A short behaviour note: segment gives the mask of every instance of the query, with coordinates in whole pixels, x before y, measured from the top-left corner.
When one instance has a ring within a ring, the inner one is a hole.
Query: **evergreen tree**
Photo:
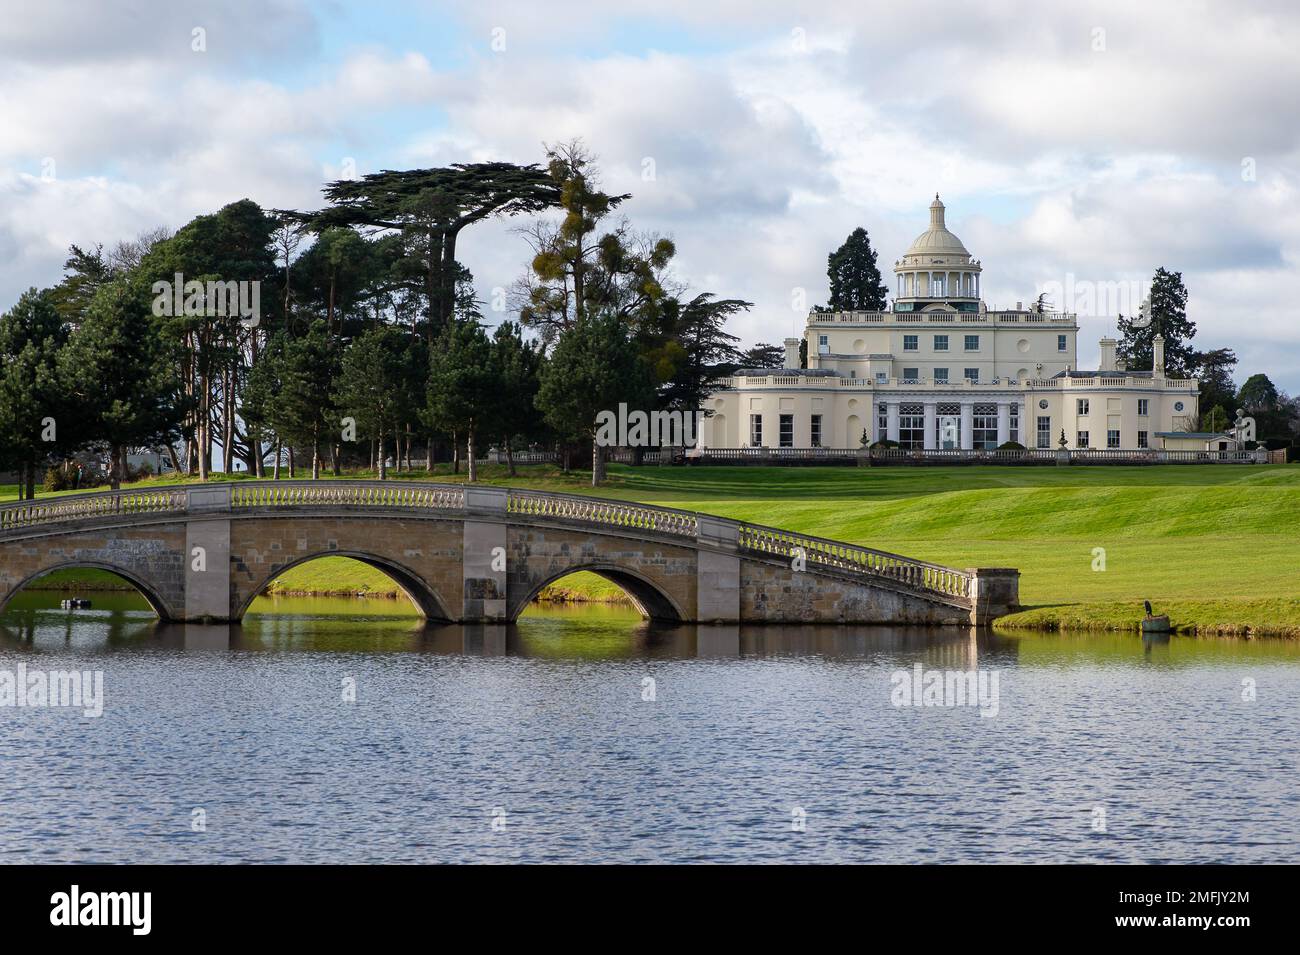
[[[369,330],[355,339],[343,354],[334,392],[334,403],[340,416],[354,419],[357,436],[376,441],[378,478],[386,480],[389,442],[401,425],[410,420],[413,412],[405,386],[410,377],[410,354],[405,337],[396,329],[383,326]]]
[[[468,461],[468,480],[472,483],[477,481],[477,458],[476,439],[485,426],[491,427],[496,418],[496,405],[502,394],[502,386],[493,357],[492,343],[477,322],[453,319],[444,329],[431,353],[427,396],[428,418],[436,428],[465,435]]]
[[[1162,267],[1157,269],[1151,286],[1148,322],[1142,325],[1142,319],[1120,315],[1118,325],[1120,336],[1116,356],[1125,360],[1130,370],[1151,370],[1153,366],[1153,338],[1158,334],[1165,338],[1165,371],[1168,377],[1187,377],[1194,373],[1197,363],[1197,353],[1190,344],[1196,333],[1195,323],[1186,317],[1187,292],[1180,272],[1170,272]]]
[[[338,417],[334,412],[330,385],[339,371],[338,350],[329,334],[324,320],[317,319],[304,336],[294,338],[282,332],[272,339],[258,364],[250,373],[242,409],[245,420],[250,426],[269,426],[281,440],[312,448],[312,479],[319,479],[322,460],[321,443],[339,431]]]
[[[506,320],[496,330],[493,337],[493,351],[494,373],[500,392],[495,403],[495,414],[491,429],[499,438],[506,453],[510,476],[516,475],[513,453],[514,439],[521,439],[525,442],[542,437],[546,427],[543,417],[536,404],[544,360],[539,347],[523,339],[519,325]]]
[[[67,446],[75,415],[81,413],[64,405],[58,376],[58,356],[67,339],[65,327],[50,290],[38,292],[34,287],[23,294],[12,310],[0,316],[0,467],[17,467],[19,475],[19,497],[34,497],[37,465],[46,461],[57,448]]]
[[[99,290],[89,307],[85,319],[59,354],[59,377],[68,400],[76,411],[74,426],[80,441],[104,441],[110,452],[110,478],[113,489],[118,489],[125,472],[126,454],[131,448],[169,446],[181,434],[181,425],[189,407],[175,372],[176,355],[151,310],[152,295],[148,286],[139,276],[113,279]]]
[[[1237,357],[1231,348],[1221,348],[1205,352],[1197,353],[1194,372],[1200,380],[1200,394],[1199,403],[1202,408],[1214,408],[1219,405],[1225,409],[1233,404],[1236,391],[1232,376],[1232,372],[1237,363]]]
[[[614,315],[599,315],[578,320],[559,340],[543,373],[537,403],[549,424],[566,439],[593,441],[593,486],[599,486],[605,478],[604,448],[594,440],[598,414],[604,410],[616,414],[620,403],[625,403],[629,410],[650,411],[653,399],[653,382],[636,346],[627,335],[622,321]]]
[[[872,247],[866,230],[858,226],[837,250],[829,255],[827,272],[830,286],[829,310],[834,311],[884,311],[888,287],[883,283],[877,261],[877,253]]]
[[[783,347],[768,343],[758,343],[741,353],[737,363],[739,368],[754,369],[780,368],[784,365],[785,355]]]
[[[718,380],[733,373],[738,366],[741,356],[733,344],[739,340],[722,329],[729,316],[752,307],[752,303],[731,299],[716,300],[711,293],[701,293],[685,303],[673,297],[665,301],[652,325],[642,326],[636,338],[644,356],[658,383],[658,408],[694,412],[701,409],[706,398],[715,390]]]
[[[588,316],[602,313],[619,315],[631,324],[638,324],[650,317],[666,295],[662,276],[676,250],[672,242],[664,238],[634,236],[625,222],[602,234],[602,222],[630,195],[611,195],[599,190],[595,160],[579,141],[548,147],[548,170],[557,188],[565,215],[558,227],[542,221],[529,233],[535,254],[528,274],[517,284],[516,295],[523,300],[519,314],[523,325],[538,329],[543,343],[549,346],[565,331]]]
[[[331,206],[313,213],[281,212],[282,217],[307,223],[317,233],[336,225],[382,231],[401,237],[394,247],[406,262],[398,271],[420,276],[425,314],[425,337],[430,344],[456,313],[458,270],[456,251],[458,236],[468,226],[489,218],[541,211],[557,204],[560,195],[552,178],[534,164],[521,166],[503,162],[485,162],[401,171],[387,170],[353,179],[335,181],[326,186],[323,193]]]

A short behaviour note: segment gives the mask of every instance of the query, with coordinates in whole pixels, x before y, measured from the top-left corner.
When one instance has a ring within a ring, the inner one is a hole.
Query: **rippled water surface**
[[[428,628],[391,601],[261,600],[242,627],[164,627],[119,597],[98,594],[90,611],[47,610],[58,595],[22,594],[0,622],[0,671],[89,669],[104,672],[105,714],[96,720],[69,709],[0,707],[0,861],[308,862],[591,861],[829,862],[1300,861],[1300,646],[1291,642],[1178,639],[1155,645],[1133,636],[996,635],[881,628],[650,628],[618,609],[558,610],[525,617],[516,628]],[[895,706],[893,673],[978,670],[998,680],[997,715],[982,716],[977,706]],[[196,808],[206,814],[206,831],[192,831]],[[356,702],[342,699],[351,680]]]

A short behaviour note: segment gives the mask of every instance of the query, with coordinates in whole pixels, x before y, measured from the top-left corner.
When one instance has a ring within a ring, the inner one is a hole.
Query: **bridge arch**
[[[23,591],[31,583],[56,571],[82,569],[95,569],[109,572],[128,582],[146,601],[157,616],[164,621],[174,620],[180,618],[153,586],[127,568],[109,562],[79,559],[72,559],[50,565],[29,575],[16,584],[7,594],[0,592],[0,613],[3,613],[12,598]]]
[[[673,598],[649,578],[634,569],[610,562],[592,561],[575,564],[559,570],[530,584],[530,588],[513,597],[508,612],[508,621],[513,624],[538,594],[548,585],[573,574],[586,571],[593,573],[613,583],[625,592],[642,615],[653,621],[679,623],[689,618]]]
[[[450,621],[454,618],[448,613],[442,599],[430,584],[410,569],[391,559],[355,550],[329,550],[299,557],[272,570],[258,583],[252,586],[247,594],[242,594],[238,597],[239,605],[235,608],[234,619],[242,619],[255,599],[277,578],[293,568],[312,561],[329,557],[346,557],[381,571],[392,579],[403,593],[427,620]]]

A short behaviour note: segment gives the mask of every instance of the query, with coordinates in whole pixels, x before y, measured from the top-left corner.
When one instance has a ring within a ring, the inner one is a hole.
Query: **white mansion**
[[[1163,338],[1155,339],[1155,371],[1128,371],[1116,359],[1116,341],[1102,339],[1100,369],[1079,371],[1076,358],[1078,324],[1076,315],[1030,310],[988,311],[980,296],[981,265],[944,223],[944,206],[937,197],[930,207],[930,225],[895,264],[896,287],[892,310],[883,312],[812,312],[806,317],[807,369],[800,369],[800,339],[785,339],[785,369],[741,369],[705,402],[712,414],[700,423],[700,448],[859,448],[866,441],[890,440],[911,449],[992,449],[1011,440],[1032,448],[1057,448],[1063,430],[1069,449],[1186,448],[1197,418],[1198,381],[1164,377]]]

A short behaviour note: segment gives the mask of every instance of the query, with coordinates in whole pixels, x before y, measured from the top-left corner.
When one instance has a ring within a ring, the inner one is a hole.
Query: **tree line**
[[[593,484],[604,478],[604,450],[593,439],[597,413],[625,404],[639,409],[692,411],[742,359],[725,321],[751,303],[706,292],[689,296],[671,269],[676,250],[670,239],[636,230],[618,208],[631,196],[604,193],[594,158],[580,140],[548,146],[545,164],[468,163],[439,168],[383,172],[326,184],[322,209],[264,209],[247,198],[197,217],[173,233],[158,229],[112,248],[72,246],[59,284],[26,292],[0,320],[0,468],[18,471],[21,497],[32,497],[42,469],[67,470],[71,462],[102,455],[113,488],[126,478],[129,452],[157,449],[176,471],[207,479],[212,469],[280,478],[282,468],[340,472],[346,466],[429,470],[443,457],[477,480],[476,460],[486,442],[500,447],[513,467],[513,451],[533,447],[561,448],[565,462],[591,444]],[[490,219],[515,217],[529,254],[521,275],[492,305],[516,316],[488,330],[469,270],[456,257],[463,230]],[[258,312],[221,307],[238,291]]]

